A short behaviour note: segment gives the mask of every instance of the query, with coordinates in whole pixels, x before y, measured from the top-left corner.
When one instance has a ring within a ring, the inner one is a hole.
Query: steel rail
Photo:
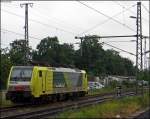
[[[7,107],[1,107],[0,109],[0,113],[11,111],[19,109],[23,107],[24,108],[28,108],[29,106],[29,109],[32,105],[32,107],[35,106],[33,107],[38,107],[43,105],[43,103],[36,105],[38,104],[34,104],[30,102],[30,103],[19,104]],[[79,98],[75,101],[82,100],[83,100],[95,97],[102,97],[111,95],[115,95],[116,93],[116,89],[113,90],[113,91],[106,93],[96,94],[92,95],[88,95],[84,97],[77,97]],[[134,91],[133,88],[128,88],[130,89],[122,89],[122,91],[120,92],[124,93]],[[51,102],[46,103],[49,104],[51,104]],[[46,105],[44,102],[44,107]],[[147,88],[145,87],[144,87],[145,89]],[[89,92],[92,93],[92,91]],[[66,102],[65,100],[64,102]]]
[[[42,103],[38,105],[34,104],[31,102],[30,103],[18,104],[12,106],[6,107],[1,107],[0,109],[0,113],[10,111],[17,110],[18,108],[27,107],[25,108],[32,106],[36,106],[34,107],[42,105]],[[91,95],[87,95],[84,97],[78,97],[78,99],[82,100],[86,98],[97,97],[110,95],[114,94],[114,96],[116,92],[115,89],[113,91],[106,93],[97,94]],[[130,92],[128,91],[133,91],[132,87],[131,89],[130,87],[127,91],[127,89],[123,89],[123,92],[128,92],[126,91]],[[50,102],[48,103],[46,104],[48,104],[52,103]],[[89,92],[92,93],[92,91]]]
[[[34,111],[22,113],[22,114],[9,115],[7,116],[1,117],[1,119],[22,119],[37,118],[41,118],[47,116],[51,116],[57,114],[61,112],[63,112],[70,109],[76,109],[87,106],[95,104],[104,102],[110,100],[115,99],[113,98],[117,98],[119,97],[116,97],[113,93],[112,95],[106,96],[100,97],[102,96],[97,97],[93,97],[88,99],[83,100],[79,100],[75,102],[73,102],[66,104],[54,107],[47,107],[49,108]],[[133,92],[125,92],[127,93],[123,93],[119,98],[125,96],[132,95],[136,94]]]

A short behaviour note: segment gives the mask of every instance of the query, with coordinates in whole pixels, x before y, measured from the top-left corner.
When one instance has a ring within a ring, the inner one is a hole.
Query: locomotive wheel
[[[69,100],[69,94],[64,94],[64,100],[67,100],[65,101]]]
[[[58,102],[57,101],[56,95],[52,95],[52,100],[50,101],[54,102]]]
[[[57,101],[61,101],[61,97],[60,94],[57,94],[56,97]]]
[[[14,103],[17,103],[17,100],[14,98],[10,100]]]
[[[77,92],[73,92],[75,93],[72,93],[71,100],[75,100],[79,97],[78,96]]]

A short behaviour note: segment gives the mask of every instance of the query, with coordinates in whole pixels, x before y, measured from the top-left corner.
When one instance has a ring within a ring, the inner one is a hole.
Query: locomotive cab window
[[[12,78],[9,80],[14,81],[30,81],[31,79],[33,67],[25,67],[21,66],[23,67],[15,67],[12,69],[11,76],[10,78]]]
[[[39,77],[42,77],[42,71],[40,69],[39,73]]]

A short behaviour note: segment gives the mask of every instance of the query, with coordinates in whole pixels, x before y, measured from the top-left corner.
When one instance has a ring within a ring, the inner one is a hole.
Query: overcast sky
[[[137,1],[80,1],[83,3],[97,10],[104,14],[103,15],[89,8],[77,1],[30,1],[30,2],[34,3],[32,8],[29,6],[29,38],[30,36],[29,42],[33,49],[36,49],[36,45],[40,43],[40,39],[50,36],[50,37],[57,36],[61,44],[62,43],[75,43],[81,41],[74,38],[75,36],[94,35],[99,35],[103,36],[108,35],[136,35],[136,20],[128,17],[131,16],[136,16],[136,7]],[[22,8],[20,7],[20,3],[24,3],[29,1],[23,2],[13,1],[11,2],[2,2],[1,5],[1,47],[3,48],[8,47],[11,42],[16,39],[24,39],[24,7]],[[149,4],[148,1],[142,1],[143,6],[142,7],[142,27],[143,35],[149,36],[149,16],[148,12],[149,8]],[[109,42],[109,44],[113,45],[119,48],[126,50],[135,54],[136,42]],[[137,40],[134,38],[115,38],[111,39],[101,39],[101,41],[122,41]],[[120,55],[128,58],[135,62],[135,56],[131,56],[131,55],[120,51]],[[116,17],[112,17],[116,20],[109,19],[107,16],[113,16],[116,15]],[[110,49],[111,47],[104,45],[104,49]],[[75,44],[75,49],[78,49],[78,44]],[[147,43],[147,49],[148,47],[148,41]]]

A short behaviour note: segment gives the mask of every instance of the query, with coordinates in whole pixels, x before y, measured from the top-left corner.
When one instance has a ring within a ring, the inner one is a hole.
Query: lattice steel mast
[[[136,23],[137,27],[137,34],[136,49],[136,65],[137,69],[142,70],[143,68],[143,61],[142,46],[142,27],[141,12],[141,2],[137,2],[137,19]]]
[[[29,46],[29,39],[28,26],[28,6],[30,5],[31,8],[33,5],[33,3],[24,3],[19,5],[21,6],[22,8],[24,4],[25,6],[25,27],[24,25],[25,31],[25,40],[26,48],[25,59],[23,59],[28,61],[26,62],[25,60],[25,64],[28,62],[29,58],[29,48],[28,50]]]

